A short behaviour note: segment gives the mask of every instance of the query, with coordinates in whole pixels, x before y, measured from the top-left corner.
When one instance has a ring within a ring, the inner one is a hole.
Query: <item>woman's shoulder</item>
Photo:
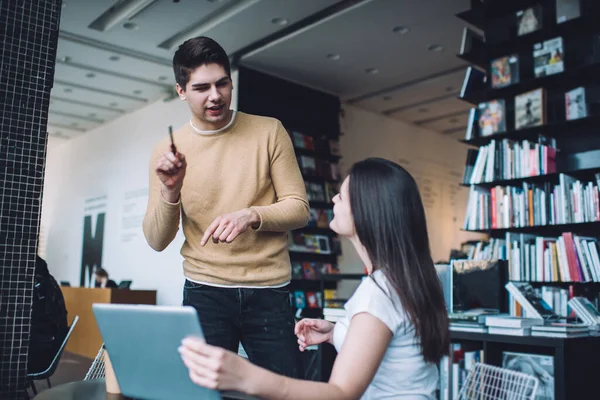
[[[364,279],[348,301],[345,306],[350,318],[354,315],[363,312],[369,313],[381,319],[394,333],[405,318],[405,314],[398,296],[384,274],[380,271],[376,271]]]

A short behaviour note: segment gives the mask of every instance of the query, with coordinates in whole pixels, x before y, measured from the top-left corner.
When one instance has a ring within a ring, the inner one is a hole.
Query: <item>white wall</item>
[[[137,237],[130,241],[122,242],[125,193],[148,188],[149,158],[154,144],[167,134],[169,124],[179,128],[189,119],[189,110],[186,103],[176,99],[167,103],[159,101],[58,146],[48,149],[42,216],[42,225],[46,237],[45,254],[51,272],[57,280],[69,280],[73,286],[79,284],[82,244],[84,205],[84,199],[103,195],[107,195],[106,220],[103,251],[103,265],[115,281],[130,279],[134,280],[132,289],[158,289],[158,302],[162,304],[181,304],[182,274],[182,257],[178,254],[183,240],[179,235],[163,253],[156,253],[147,245],[139,228]],[[143,196],[137,200],[145,201]]]
[[[343,105],[344,112],[341,122],[340,150],[342,155],[342,170],[344,175],[352,164],[368,157],[383,157],[399,163],[413,175],[419,185],[425,206],[432,254],[434,261],[448,259],[451,248],[460,248],[460,243],[477,235],[461,232],[468,196],[468,188],[460,187],[466,156],[467,147],[454,139],[446,138],[435,132],[405,123],[349,105]],[[342,255],[339,260],[341,271],[348,273],[359,273],[365,270],[349,241],[342,239]]]

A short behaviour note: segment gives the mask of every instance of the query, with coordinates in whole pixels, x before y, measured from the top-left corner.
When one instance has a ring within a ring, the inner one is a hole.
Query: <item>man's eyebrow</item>
[[[200,83],[195,83],[191,85],[193,88],[197,87],[208,86],[211,84],[207,82],[202,82]],[[223,77],[216,82],[216,84],[224,83],[229,81],[229,77]]]

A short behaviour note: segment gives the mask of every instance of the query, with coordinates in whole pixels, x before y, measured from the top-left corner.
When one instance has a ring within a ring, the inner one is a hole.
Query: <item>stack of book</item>
[[[450,326],[450,330],[455,331],[479,333],[487,333],[488,329],[486,325],[486,319],[490,316],[498,314],[497,310],[479,309],[468,310],[470,311],[449,313]]]
[[[554,322],[548,322],[542,325],[532,327],[531,334],[533,336],[564,338],[583,337],[590,335],[590,326],[586,324],[582,323]]]
[[[529,336],[532,331],[532,327],[538,326],[544,324],[544,320],[536,318],[523,318],[505,315],[499,315],[497,316],[491,316],[486,319],[486,324],[488,327],[488,333],[493,334],[519,336]]]

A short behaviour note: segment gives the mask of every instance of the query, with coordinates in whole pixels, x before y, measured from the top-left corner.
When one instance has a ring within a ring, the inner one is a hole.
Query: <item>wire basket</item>
[[[103,343],[99,351],[85,377],[84,380],[88,380],[95,379],[104,378],[106,370],[105,368],[104,357],[103,358],[105,347]]]
[[[534,400],[539,384],[538,378],[523,373],[481,363],[476,363],[467,377],[458,397],[459,400]]]

